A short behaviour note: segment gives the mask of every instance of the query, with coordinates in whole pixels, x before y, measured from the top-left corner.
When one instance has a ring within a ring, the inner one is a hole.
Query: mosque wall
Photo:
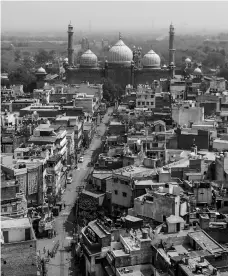
[[[115,68],[108,68],[108,78],[112,79],[112,81],[116,84],[118,84],[125,88],[127,86],[125,85],[131,84],[131,68],[117,67]]]
[[[134,72],[135,76],[134,81],[135,79],[135,85],[148,83],[150,84],[155,80],[160,80],[160,78],[167,78],[169,75],[169,71],[155,70],[149,70],[144,69],[140,70]]]
[[[94,70],[90,68],[91,69],[78,69],[68,70],[67,75],[67,82],[70,84],[75,84],[80,83],[86,81],[93,83],[95,82],[100,83],[102,78],[104,77],[104,72],[102,69]]]

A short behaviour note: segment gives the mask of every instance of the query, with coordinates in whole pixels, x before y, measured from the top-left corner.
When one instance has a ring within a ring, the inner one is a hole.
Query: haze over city
[[[32,32],[36,33],[41,32],[57,32],[61,33],[66,31],[66,26],[71,22],[74,27],[75,32],[83,31],[81,32],[122,31],[126,31],[132,33],[140,31],[147,32],[167,28],[172,21],[179,32],[188,31],[205,31],[209,32],[226,30],[228,25],[228,20],[227,16],[228,2],[180,2],[176,1],[168,2],[164,1],[160,2],[144,2],[110,1],[106,2],[98,1],[78,1],[74,2],[56,1],[43,1],[19,2],[11,1],[9,2],[2,2],[1,17],[2,33],[9,32]]]

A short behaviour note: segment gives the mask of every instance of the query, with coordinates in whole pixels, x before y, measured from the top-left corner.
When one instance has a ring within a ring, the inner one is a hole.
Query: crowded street
[[[78,163],[78,167],[70,172],[72,175],[73,180],[71,184],[67,184],[66,188],[62,196],[63,208],[59,215],[55,220],[55,228],[56,236],[51,239],[38,239],[37,244],[37,249],[41,257],[47,258],[48,252],[50,252],[54,246],[54,245],[59,243],[58,249],[54,257],[48,259],[50,260],[46,263],[47,273],[48,276],[55,276],[78,275],[82,275],[76,266],[72,267],[72,256],[71,251],[61,250],[63,248],[71,241],[73,235],[75,218],[72,214],[72,208],[74,207],[77,196],[77,187],[82,186],[86,186],[84,181],[87,177],[92,168],[87,165],[91,162],[91,158],[94,150],[96,150],[101,144],[101,137],[104,135],[106,128],[105,124],[111,119],[109,115],[112,111],[112,108],[109,108],[102,121],[97,127],[96,132],[94,136],[88,149],[84,150],[83,159],[84,159],[82,163]]]

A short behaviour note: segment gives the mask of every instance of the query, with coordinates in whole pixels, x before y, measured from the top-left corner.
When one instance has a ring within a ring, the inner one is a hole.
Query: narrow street
[[[110,117],[109,115],[113,109],[109,108],[102,121],[97,128],[97,133],[100,135],[94,135],[89,148],[85,151],[83,155],[84,159],[83,163],[78,163],[78,168],[73,170],[72,173],[73,180],[71,184],[67,184],[66,190],[62,196],[62,200],[65,204],[65,209],[62,210],[60,214],[55,221],[56,237],[52,239],[39,239],[37,242],[37,249],[40,250],[42,256],[44,256],[43,251],[44,246],[49,252],[58,240],[59,240],[60,245],[56,254],[54,258],[51,258],[47,264],[48,276],[57,276],[76,275],[80,276],[80,272],[75,272],[75,268],[71,268],[71,252],[67,252],[65,251],[60,254],[60,250],[63,243],[65,244],[70,241],[68,237],[72,237],[74,227],[73,223],[74,219],[72,209],[74,207],[77,194],[77,186],[85,185],[84,181],[87,177],[92,168],[87,166],[91,162],[91,158],[94,150],[96,150],[101,144],[101,138],[104,134],[106,129],[105,123],[109,121]],[[61,268],[60,263],[64,264]]]

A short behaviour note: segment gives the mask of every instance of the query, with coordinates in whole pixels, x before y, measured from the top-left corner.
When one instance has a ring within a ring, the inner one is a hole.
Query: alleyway
[[[74,227],[73,222],[75,219],[73,215],[72,209],[75,203],[77,195],[76,187],[84,185],[84,179],[86,179],[91,169],[88,165],[91,161],[91,157],[95,149],[99,148],[101,141],[101,136],[104,135],[106,128],[105,124],[111,118],[107,115],[112,112],[112,108],[109,108],[103,119],[103,122],[97,127],[97,131],[99,136],[95,135],[91,143],[89,148],[84,152],[84,162],[78,164],[78,169],[72,170],[72,175],[73,179],[72,184],[68,184],[64,193],[61,200],[65,203],[66,207],[61,211],[60,215],[56,218],[55,225],[56,230],[57,234],[55,238],[51,239],[39,239],[37,243],[38,251],[39,249],[42,255],[44,246],[47,250],[51,250],[54,244],[59,240],[60,244],[59,248],[60,250],[62,242],[66,243],[67,241],[71,241],[66,237],[72,237]],[[69,275],[76,276],[74,275],[80,276],[79,271],[75,271],[75,267],[72,267],[74,262],[72,262],[71,252],[64,251],[62,255],[64,266],[60,268],[61,258],[59,249],[58,251],[55,257],[50,259],[49,264],[47,262],[48,276],[64,276]]]

